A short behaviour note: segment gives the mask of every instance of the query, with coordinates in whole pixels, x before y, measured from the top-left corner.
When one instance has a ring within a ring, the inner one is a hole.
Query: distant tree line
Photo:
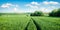
[[[49,13],[49,16],[56,17],[60,17],[60,8],[56,9],[53,10],[53,11]],[[30,14],[30,16],[42,16],[43,14],[43,12],[39,11],[35,11],[35,12]]]
[[[50,15],[48,16],[55,17],[60,17],[60,8],[56,9],[55,9],[47,15]],[[45,14],[43,12],[39,11],[35,11],[34,13],[30,13],[30,16],[43,16]],[[0,17],[2,15],[15,15],[20,13],[0,13]]]
[[[15,15],[20,13],[0,13],[0,15]]]
[[[35,12],[30,14],[30,16],[42,16],[44,14],[40,11],[35,11]]]
[[[50,14],[49,12],[49,16],[58,17],[60,17],[60,7],[59,9],[54,9]]]

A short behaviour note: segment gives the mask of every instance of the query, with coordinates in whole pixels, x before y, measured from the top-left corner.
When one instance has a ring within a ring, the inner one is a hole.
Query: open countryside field
[[[0,30],[60,30],[60,17],[43,17],[41,16],[42,17],[36,16],[32,16],[34,17],[27,15],[29,16],[25,15],[1,15],[0,18]]]
[[[60,30],[60,18],[54,17],[32,17],[33,19],[41,29],[42,30]]]
[[[0,0],[0,30],[60,30],[60,0]]]
[[[24,15],[3,15],[1,16],[0,17],[0,30],[24,30],[24,29],[29,21],[30,19],[30,18]]]

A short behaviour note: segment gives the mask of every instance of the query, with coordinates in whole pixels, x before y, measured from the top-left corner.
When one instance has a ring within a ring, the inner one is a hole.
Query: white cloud
[[[39,7],[39,3],[37,2],[32,2],[29,4],[24,5],[31,8],[33,8],[37,9]]]
[[[54,9],[58,9],[54,6],[51,6],[47,7],[40,7],[42,8],[38,9],[44,13],[48,13],[52,11]]]
[[[59,2],[50,1],[50,4],[59,4]]]
[[[46,13],[50,11],[46,8],[40,8],[40,12],[41,11],[44,13]]]
[[[51,1],[47,2],[49,1],[44,1],[43,4],[52,4],[55,5],[60,3],[58,2]]]
[[[5,3],[7,4],[2,4],[1,7],[4,8],[8,8],[13,5],[9,3]]]
[[[25,6],[32,8],[38,8],[38,6],[34,6],[30,4],[28,4]]]
[[[41,3],[45,5],[46,6],[42,8],[42,7],[39,9],[43,12],[50,12],[54,9],[59,8],[57,7],[60,3],[58,2],[51,1],[47,2],[49,1],[45,1]],[[50,6],[49,7],[49,5],[50,5]]]
[[[39,5],[38,2],[31,2],[32,5]]]
[[[20,7],[16,4],[7,3],[3,4],[0,6],[2,8],[6,8],[6,9],[9,13],[10,11],[13,12],[17,12],[18,11],[18,7]]]
[[[44,0],[43,4],[49,4],[49,2],[45,1]]]
[[[2,4],[1,7],[4,8],[16,7],[18,7],[18,5],[16,5],[9,3],[4,3],[6,4]]]
[[[27,7],[30,7],[30,9],[32,8],[34,10],[40,10],[45,13],[46,12],[51,12],[54,8],[55,10],[55,6],[48,6],[49,5],[54,4],[52,5],[56,5],[57,4],[58,6],[59,2],[49,1],[50,2],[46,1],[43,1],[45,2],[41,2],[41,4],[37,2],[31,2],[30,4],[26,4]],[[46,4],[46,6],[42,5],[45,4]],[[46,7],[47,5],[48,7]],[[42,7],[43,7],[43,8],[42,9]],[[31,10],[31,11],[32,11],[33,10]]]
[[[52,11],[53,9],[52,10],[49,6],[49,8],[42,7],[38,10],[41,11],[44,13],[48,13]]]

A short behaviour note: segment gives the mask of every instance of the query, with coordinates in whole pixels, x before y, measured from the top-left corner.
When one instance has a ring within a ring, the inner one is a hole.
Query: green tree
[[[49,12],[49,16],[55,16],[53,17],[57,16],[55,17],[60,17],[60,8],[58,9],[54,9],[50,14]]]
[[[43,13],[40,11],[35,11],[35,12],[30,14],[30,16],[42,16]]]

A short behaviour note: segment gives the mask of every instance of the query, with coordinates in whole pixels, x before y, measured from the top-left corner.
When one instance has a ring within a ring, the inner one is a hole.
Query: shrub
[[[60,8],[58,9],[53,10],[51,13],[49,13],[49,16],[60,17]]]
[[[30,16],[42,16],[43,13],[40,11],[35,11],[35,12],[30,14]]]
[[[2,13],[0,13],[0,15],[1,17]]]

